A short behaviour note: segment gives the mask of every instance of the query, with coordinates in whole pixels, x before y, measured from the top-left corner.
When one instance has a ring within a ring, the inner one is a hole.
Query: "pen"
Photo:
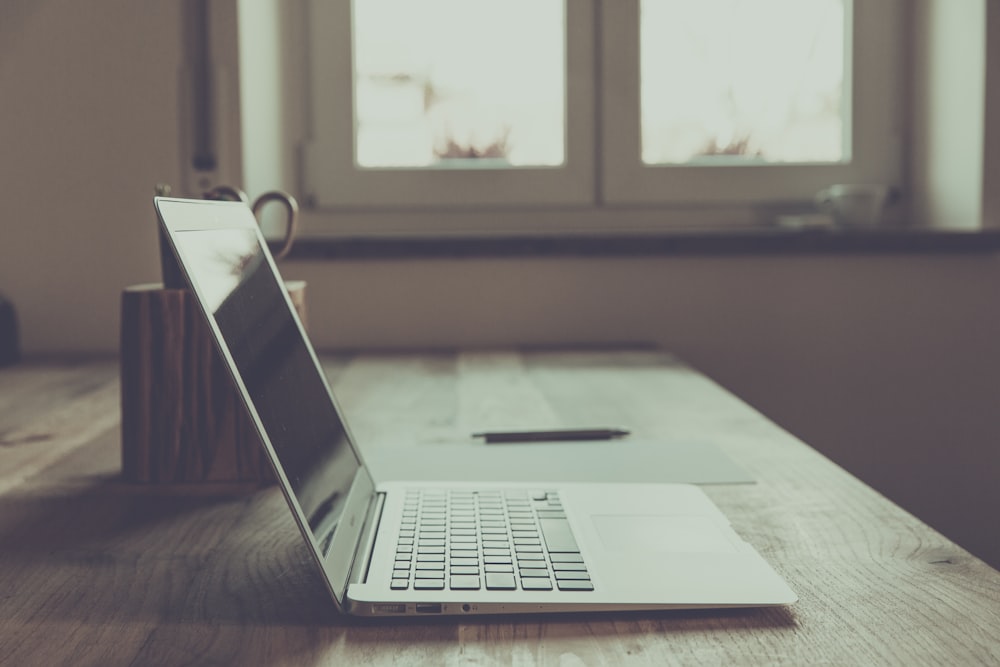
[[[608,440],[628,436],[629,430],[621,428],[590,428],[586,429],[563,429],[528,431],[503,431],[474,433],[473,437],[483,437],[486,443],[501,443],[524,442],[552,441],[591,440]]]

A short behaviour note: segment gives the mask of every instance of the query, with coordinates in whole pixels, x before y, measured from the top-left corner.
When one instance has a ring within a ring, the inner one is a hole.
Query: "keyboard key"
[[[480,590],[480,580],[479,576],[469,575],[454,575],[450,577],[449,587],[454,590]]]
[[[445,566],[444,561],[440,562],[436,562],[426,563],[418,562],[415,568],[416,570],[429,571],[443,571]]]
[[[508,565],[512,564],[512,559],[508,556],[484,556],[484,562],[488,564],[504,564]]]
[[[550,558],[553,563],[584,563],[582,556],[578,553],[551,553]]]
[[[445,558],[443,554],[418,554],[416,558],[418,563],[444,562]]]
[[[552,584],[550,579],[546,578],[521,578],[521,586],[523,590],[552,590]]]
[[[450,569],[450,573],[453,575],[476,575],[480,574],[478,566],[452,566]]]
[[[484,566],[486,573],[513,573],[514,569],[513,565],[507,564],[487,564]]]
[[[479,562],[477,558],[470,558],[463,557],[459,558],[452,558],[449,563],[453,566],[477,566]]]
[[[413,586],[414,590],[440,590],[444,589],[444,579],[415,579]]]
[[[491,539],[485,539],[482,544],[483,548],[498,548],[509,549],[510,545],[509,540],[503,539],[499,540]]]
[[[575,563],[567,563],[557,562],[553,561],[552,566],[553,570],[557,571],[579,571],[586,572],[587,570],[586,566],[583,562]]]
[[[440,570],[430,570],[420,569],[419,566],[414,572],[414,579],[429,579],[444,578],[443,566]]]
[[[538,553],[542,553],[542,549],[541,546],[533,545],[519,545],[515,547],[515,552],[519,554]]]
[[[572,532],[569,522],[564,518],[543,518],[539,517],[539,526],[543,535],[547,549],[551,553],[563,552],[572,553],[578,553],[579,549]]]
[[[390,588],[393,590],[406,590],[409,585],[408,579],[397,579],[395,578],[391,580]]]
[[[443,540],[447,537],[443,530],[437,531],[427,531],[421,530],[418,535],[421,540],[428,539],[432,539]]]
[[[516,583],[514,575],[511,573],[489,572],[485,575],[486,583],[487,590],[516,590]]]
[[[593,591],[594,587],[592,582],[588,580],[571,580],[557,579],[557,585],[560,591]]]
[[[539,578],[537,577],[545,578],[549,577],[549,573],[547,569],[543,568],[526,568],[518,570],[520,577],[525,578],[529,577],[532,578]]]
[[[558,580],[578,580],[582,581],[586,580],[590,581],[590,574],[586,571],[555,571],[555,578]]]
[[[510,556],[510,550],[506,548],[502,549],[484,548],[483,553],[484,556]]]
[[[422,555],[444,555],[445,549],[443,546],[439,547],[419,546],[417,550],[418,557]]]
[[[425,540],[423,539],[418,542],[417,546],[420,547],[442,548],[446,546],[446,541],[442,539],[440,540],[435,539],[433,540]]]

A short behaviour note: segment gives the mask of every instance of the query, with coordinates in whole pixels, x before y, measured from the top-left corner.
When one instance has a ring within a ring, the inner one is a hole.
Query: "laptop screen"
[[[172,239],[186,271],[208,311],[212,313],[250,399],[323,556],[327,554],[352,483],[360,466],[344,425],[284,295],[282,289],[261,248],[255,228],[222,228],[173,231]]]

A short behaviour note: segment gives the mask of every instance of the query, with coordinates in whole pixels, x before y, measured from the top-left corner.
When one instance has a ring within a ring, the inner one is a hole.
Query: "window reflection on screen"
[[[173,237],[192,281],[213,314],[266,433],[318,543],[325,554],[359,464],[318,369],[274,275],[263,256],[255,232],[244,228],[176,232]]]

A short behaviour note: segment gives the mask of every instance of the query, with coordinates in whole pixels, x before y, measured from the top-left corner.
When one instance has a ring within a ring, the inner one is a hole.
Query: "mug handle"
[[[260,195],[254,202],[251,209],[260,224],[260,219],[258,214],[265,205],[271,202],[279,202],[285,209],[285,232],[283,238],[272,246],[272,254],[276,260],[285,257],[291,249],[297,229],[298,205],[294,197],[282,191],[274,190]]]

